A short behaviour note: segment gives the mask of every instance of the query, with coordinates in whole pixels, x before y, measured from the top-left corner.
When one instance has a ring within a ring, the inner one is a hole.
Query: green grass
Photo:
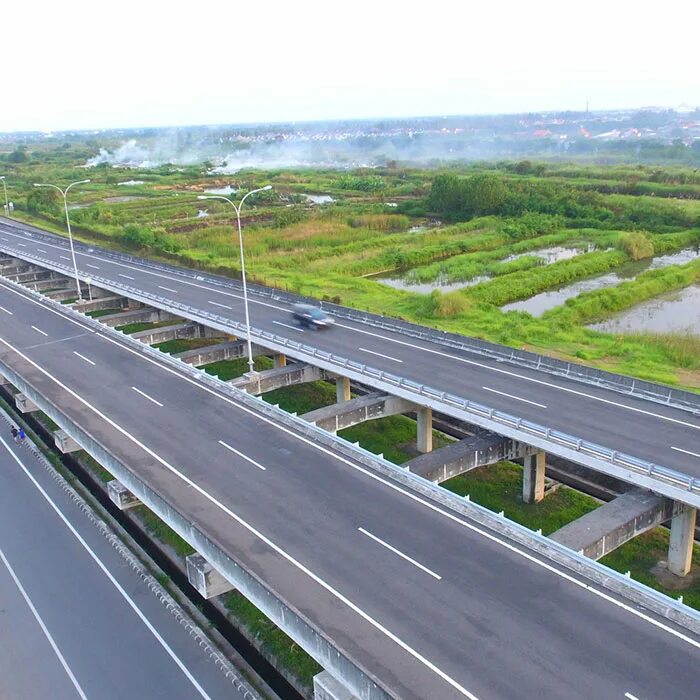
[[[145,506],[137,506],[131,510],[143,524],[150,534],[157,539],[173,548],[178,555],[183,558],[195,552],[193,548],[150,510]]]
[[[313,687],[313,676],[324,670],[308,654],[283,632],[272,623],[269,619],[241,594],[235,591],[225,595],[224,602],[227,609],[237,622],[245,628],[248,634],[257,641],[265,655],[274,660],[275,664],[293,673],[308,690]]]
[[[572,521],[593,510],[601,504],[594,499],[568,487],[561,487],[546,496],[541,502],[534,504],[525,504],[522,500],[522,467],[509,462],[502,462],[497,464],[473,470],[443,483],[444,487],[461,496],[469,495],[471,500],[495,512],[503,511],[508,518],[533,530],[542,529],[544,535],[548,535]]]
[[[247,358],[239,358],[237,359],[223,360],[200,366],[207,373],[217,377],[223,381],[229,381],[245,374],[248,370],[248,362]],[[254,358],[254,366],[257,371],[261,371],[271,368],[273,364],[272,360],[264,356],[259,356]]]
[[[155,322],[133,323],[117,326],[116,329],[126,334],[131,334],[147,330],[150,330],[171,325],[176,325],[178,322],[172,318],[171,320]]]
[[[99,318],[103,316],[119,313],[122,309],[117,308],[113,309],[103,309],[92,311],[87,312],[86,315],[95,318]]]
[[[192,339],[176,339],[154,344],[152,347],[156,348],[165,353],[174,354],[208,346],[217,343],[217,339],[207,338],[194,338]]]

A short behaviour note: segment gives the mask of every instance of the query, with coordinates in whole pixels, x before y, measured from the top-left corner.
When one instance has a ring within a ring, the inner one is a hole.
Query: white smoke
[[[112,152],[100,147],[99,154],[90,159],[86,162],[85,167],[94,167],[98,165],[106,163],[112,165],[131,167],[152,167],[158,163],[152,163],[148,150],[137,144],[135,139],[131,139]]]

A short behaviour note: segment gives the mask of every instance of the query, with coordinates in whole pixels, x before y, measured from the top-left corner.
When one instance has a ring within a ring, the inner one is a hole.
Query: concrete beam
[[[150,345],[176,339],[191,339],[200,337],[200,324],[193,322],[186,322],[168,326],[140,331],[131,334],[132,337],[148,345]]]
[[[54,441],[56,446],[62,454],[72,453],[82,449],[80,445],[63,430],[58,430],[53,432]]]
[[[544,498],[545,490],[545,452],[540,450],[524,456],[523,481],[523,501],[526,503],[535,503],[540,501]]]
[[[234,586],[201,555],[197,553],[186,556],[186,566],[188,581],[206,600],[234,590]]]
[[[467,472],[473,469],[506,460],[511,460],[523,457],[527,449],[523,444],[484,430],[480,430],[476,433],[432,452],[419,456],[402,465],[408,470],[436,483],[441,483],[453,477]]]
[[[327,379],[329,374],[324,370],[314,366],[303,363],[294,363],[292,364],[258,372],[251,376],[244,376],[231,380],[231,384],[250,394],[257,395],[283,387]]]
[[[115,479],[107,483],[109,499],[121,510],[126,510],[141,505],[141,501],[125,486],[119,481]]]
[[[165,311],[151,307],[145,307],[138,309],[125,310],[117,313],[108,314],[98,318],[100,322],[110,327],[125,325],[133,323],[151,323],[177,319],[177,317]],[[118,300],[127,300],[122,297],[109,297],[115,301],[115,308],[121,308],[122,304],[118,303]]]
[[[11,385],[11,383],[7,378],[0,374],[0,386],[7,386]]]
[[[679,576],[686,576],[691,569],[697,509],[678,502],[678,509],[671,522],[671,528],[668,557],[668,570]]]
[[[23,393],[19,393],[14,396],[16,406],[18,410],[22,413],[29,413],[34,412],[40,410],[35,403]]]
[[[351,397],[351,393],[350,380],[348,377],[337,377],[336,382],[336,391],[337,403],[341,403],[343,402],[350,401]]]
[[[61,302],[78,297],[77,296],[77,291],[74,283],[72,285],[64,288],[51,291],[45,293],[45,296],[55,301]]]
[[[93,298],[91,302],[87,297],[80,303],[74,303],[70,306],[83,313],[106,309],[119,308],[126,308],[131,300],[122,296],[112,295],[98,298]],[[75,292],[73,288],[73,296]]]
[[[62,276],[53,276],[46,279],[25,283],[24,286],[34,291],[45,292],[43,291],[59,288],[63,289],[68,287],[70,284],[70,280]]]
[[[596,561],[626,542],[673,517],[680,509],[670,500],[645,489],[633,489],[561,528],[551,535],[552,539]]]
[[[234,340],[185,351],[173,355],[186,363],[196,366],[205,365],[214,362],[231,359],[238,359],[247,356],[247,341],[241,340]],[[252,344],[252,356],[268,355],[269,351],[254,344]]]
[[[35,268],[24,271],[11,273],[4,272],[4,276],[19,284],[26,284],[39,281],[44,281],[52,278],[57,274],[50,270],[39,268]]]
[[[312,411],[302,416],[303,419],[331,432],[335,432],[366,421],[414,411],[418,408],[413,403],[401,398],[391,395],[377,392]]]
[[[314,693],[313,700],[358,700],[358,698],[344,685],[335,679],[331,674],[326,671],[322,671],[313,678]]]

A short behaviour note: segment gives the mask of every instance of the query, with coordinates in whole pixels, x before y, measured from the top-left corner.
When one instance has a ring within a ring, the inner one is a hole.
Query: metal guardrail
[[[459,513],[552,561],[587,578],[601,586],[618,594],[700,634],[700,612],[668,596],[586,557],[547,537],[471,501],[469,497],[461,498],[417,474],[408,471],[361,447],[357,443],[352,444],[302,419],[241,390],[171,356],[142,343],[125,334],[118,334],[122,343],[139,353],[190,377],[194,380],[249,407],[256,412],[267,416],[357,462],[378,471],[409,488]],[[96,320],[9,280],[4,281],[38,300],[46,307],[55,309],[104,335],[115,335],[119,333]]]
[[[340,372],[350,370],[360,375],[391,385],[442,405],[448,414],[450,408],[457,408],[468,414],[487,419],[492,422],[562,446],[578,453],[613,464],[635,473],[700,496],[700,480],[676,471],[636,457],[512,415],[414,381],[326,351],[251,326],[251,336],[253,340],[258,339],[304,356],[324,361]],[[196,321],[212,323],[230,332],[247,337],[247,332],[245,324],[209,311],[190,306],[122,283],[91,275],[94,284],[122,292],[126,296],[147,301],[178,312]],[[67,265],[47,260],[33,253],[23,253],[25,257],[35,259],[51,266],[70,272],[71,268]]]
[[[357,310],[321,300],[321,306],[335,316],[374,327],[428,341],[463,351],[481,355],[497,361],[527,368],[643,399],[689,411],[700,416],[700,395],[687,391],[586,366],[560,360],[536,353],[510,348],[486,341],[419,325],[410,322]],[[154,262],[145,258],[99,248],[99,255],[116,261],[131,263],[169,275],[191,280],[207,281],[211,285],[242,291],[240,283],[233,280],[224,280],[207,273],[201,273]],[[255,284],[248,284],[249,290],[260,296],[295,303],[301,301],[319,304],[318,300]],[[35,228],[31,231],[15,224],[8,224],[19,229],[26,235],[44,240],[55,240],[55,236]],[[89,252],[96,250],[87,244],[76,242],[76,248]]]

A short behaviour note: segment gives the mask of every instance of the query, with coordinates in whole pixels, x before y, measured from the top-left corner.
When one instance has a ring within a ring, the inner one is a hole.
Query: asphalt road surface
[[[695,636],[625,602],[460,515],[455,514],[383,476],[171,368],[130,349],[114,331],[96,332],[31,298],[28,293],[0,283],[0,360],[87,430],[144,481],[241,564],[319,628],[397,698],[477,698],[481,700],[582,699],[696,700],[700,679],[700,642]]]
[[[26,445],[16,446],[12,441],[9,424],[0,416],[0,698],[10,700],[73,700],[80,698],[112,700],[155,699],[244,699],[237,689],[199,645],[67,493],[49,474]]]
[[[250,294],[251,324],[255,327],[310,344],[319,348],[481,404],[603,446],[677,471],[700,479],[700,418],[682,410],[529,369],[497,362],[486,357],[342,319],[329,331],[303,331],[291,321],[289,304]],[[133,263],[118,262],[104,257],[99,249],[77,244],[77,263],[84,276],[101,277],[241,322],[245,320],[242,297],[236,283],[204,273],[195,279]],[[0,222],[0,249],[20,256],[29,252],[47,257],[60,264],[70,264],[67,241],[55,235],[49,243],[28,237],[21,224]]]

